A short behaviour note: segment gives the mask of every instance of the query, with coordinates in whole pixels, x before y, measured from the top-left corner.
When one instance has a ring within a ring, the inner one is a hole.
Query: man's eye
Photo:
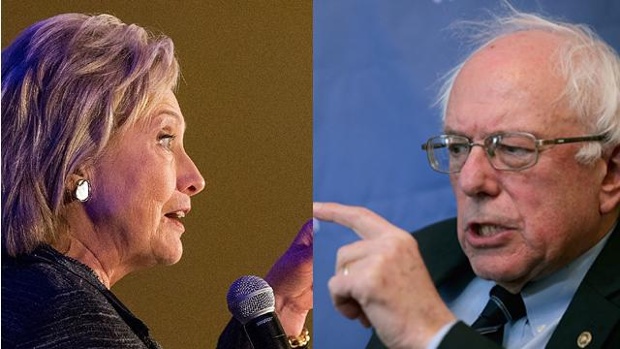
[[[175,138],[175,136],[170,134],[163,134],[158,137],[158,141],[160,145],[169,150],[172,148],[172,142]]]
[[[453,156],[457,156],[462,155],[467,153],[469,145],[465,144],[450,144],[449,146],[448,144],[448,149],[449,153]]]
[[[496,149],[495,151],[501,153],[505,155],[518,156],[527,156],[534,152],[534,149],[518,146],[509,145],[505,144],[499,144]]]

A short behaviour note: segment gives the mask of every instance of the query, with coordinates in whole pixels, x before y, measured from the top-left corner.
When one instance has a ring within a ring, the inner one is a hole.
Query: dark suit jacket
[[[585,348],[589,349],[600,348],[620,348],[620,223],[612,233],[606,245],[590,268],[547,345],[547,348]],[[463,253],[457,240],[456,227],[456,219],[450,219],[430,226],[414,233],[424,260],[436,285],[441,288],[462,289],[475,276],[466,257]],[[447,334],[438,348],[442,349],[463,348],[465,342],[467,348],[485,349],[500,348],[496,344],[479,335],[473,330],[462,322],[458,322]],[[367,348],[385,348],[374,332]],[[587,336],[586,332],[591,335],[591,340],[587,346],[578,346],[578,338]]]

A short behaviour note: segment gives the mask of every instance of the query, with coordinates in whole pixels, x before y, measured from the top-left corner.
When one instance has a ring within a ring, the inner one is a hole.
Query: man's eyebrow
[[[445,134],[451,135],[466,136],[463,132],[460,132],[448,127],[446,128],[444,128],[442,132]]]

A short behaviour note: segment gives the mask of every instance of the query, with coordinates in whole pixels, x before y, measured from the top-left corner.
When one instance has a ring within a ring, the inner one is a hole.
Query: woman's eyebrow
[[[179,124],[181,125],[183,130],[185,130],[186,126],[185,120],[184,119],[181,114],[180,114],[174,110],[167,108],[163,108],[156,113],[156,118],[162,119],[166,117],[169,117],[173,119]]]

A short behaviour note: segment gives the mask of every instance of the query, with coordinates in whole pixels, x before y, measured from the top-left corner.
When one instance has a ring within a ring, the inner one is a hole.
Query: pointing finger
[[[396,230],[400,230],[384,219],[375,213],[363,207],[348,206],[335,203],[313,203],[313,215],[315,218],[340,224],[351,229],[363,239],[374,239]]]

